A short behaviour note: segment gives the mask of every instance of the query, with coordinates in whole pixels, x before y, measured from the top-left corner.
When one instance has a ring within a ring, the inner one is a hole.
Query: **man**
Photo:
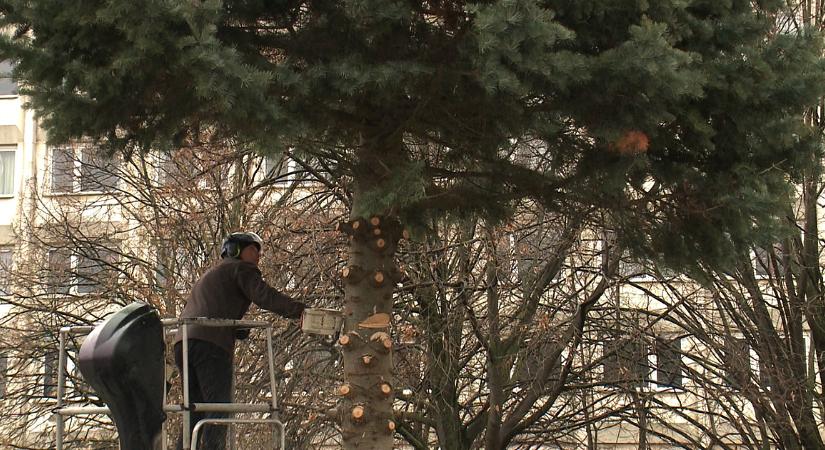
[[[293,300],[270,286],[264,281],[258,268],[263,242],[257,234],[250,232],[231,233],[223,243],[221,254],[222,261],[198,279],[181,314],[181,318],[241,319],[247,311],[251,303],[287,318],[300,318],[305,308],[304,304]],[[189,403],[226,403],[232,400],[233,362],[234,343],[237,330],[227,327],[210,327],[191,325],[187,329],[189,373]],[[202,428],[199,449],[224,449],[226,427],[211,425]],[[183,374],[182,331],[178,330],[174,347],[175,363]],[[190,434],[197,421],[203,418],[227,417],[227,413],[193,413],[191,417]],[[182,449],[182,435],[178,443],[178,449]]]

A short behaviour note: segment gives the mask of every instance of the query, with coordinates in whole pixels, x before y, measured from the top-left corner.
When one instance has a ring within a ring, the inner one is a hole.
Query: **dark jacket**
[[[305,308],[304,304],[293,300],[270,286],[263,280],[261,272],[255,264],[235,259],[227,258],[208,270],[195,284],[180,317],[185,318],[208,317],[206,318],[240,320],[245,314],[252,302],[264,309],[269,310],[287,318],[299,318]],[[207,327],[192,325],[187,329],[188,339],[197,339],[213,343],[225,349],[231,355],[234,350],[234,330],[229,327]],[[179,329],[175,341],[180,343],[183,331]]]

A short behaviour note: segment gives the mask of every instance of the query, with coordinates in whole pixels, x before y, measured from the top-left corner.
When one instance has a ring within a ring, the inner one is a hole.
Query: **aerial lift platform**
[[[264,321],[240,320],[219,320],[202,318],[186,319],[159,319],[156,311],[144,303],[132,303],[96,326],[67,326],[59,329],[59,347],[57,389],[57,403],[53,412],[56,424],[56,450],[64,450],[66,418],[81,415],[108,415],[113,418],[119,434],[121,450],[167,450],[167,415],[182,414],[184,448],[196,450],[199,435],[205,426],[232,426],[236,424],[267,424],[272,426],[272,442],[280,449],[285,449],[285,425],[280,419],[274,367],[272,336],[272,324]],[[267,341],[268,376],[271,401],[263,403],[191,403],[188,392],[190,377],[187,364],[182,373],[182,403],[168,403],[165,370],[165,338],[179,329],[183,338],[183,359],[188,360],[187,329],[192,325],[248,329],[263,328]],[[86,336],[79,351],[78,365],[84,378],[108,406],[74,406],[66,403],[67,373],[67,344],[70,338]],[[312,314],[303,323],[304,331],[317,334],[333,334],[342,323],[332,310],[309,310]],[[262,413],[262,418],[239,418],[203,419],[196,424],[190,437],[191,414],[195,412]]]

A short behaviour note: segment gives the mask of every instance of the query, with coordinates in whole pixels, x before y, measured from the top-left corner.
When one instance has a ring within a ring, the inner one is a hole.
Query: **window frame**
[[[650,387],[653,381],[653,368],[650,361],[651,349],[642,335],[630,334],[619,332],[610,334],[603,339],[602,348],[602,382],[608,386],[619,386],[637,389],[644,389]],[[620,377],[620,372],[623,368],[628,370],[630,376]],[[638,344],[638,351],[631,348],[628,352],[626,349],[634,344]],[[608,379],[609,372],[613,372],[610,376],[617,375]]]
[[[43,360],[43,370],[41,382],[43,397],[46,398],[57,398],[58,362],[59,355],[57,351],[48,350],[44,355]]]
[[[0,246],[0,298],[5,298],[13,296],[13,271],[15,263],[14,257],[15,253],[15,247],[10,245],[6,246]],[[5,254],[9,254],[9,260],[6,267],[6,263],[3,259]]]
[[[120,255],[118,242],[95,246],[94,255],[86,255],[76,250],[63,247],[54,247],[47,250],[46,257],[47,275],[48,279],[46,288],[48,294],[57,295],[93,295],[101,292],[102,286],[99,279],[95,283],[89,282],[83,283],[82,279],[94,281],[96,275],[106,271],[107,267],[116,267],[119,263]],[[65,263],[58,265],[52,263],[55,255],[63,257]],[[80,264],[85,260],[94,263],[87,267]],[[92,267],[99,267],[99,269],[89,272],[83,270]],[[112,259],[106,260],[107,254]]]
[[[290,183],[296,180],[297,162],[286,153],[261,156],[255,175],[256,182],[270,182],[276,186],[282,186]],[[277,173],[273,176],[275,169],[277,169]]]
[[[49,184],[47,192],[53,196],[70,195],[103,195],[116,193],[120,187],[120,177],[116,170],[123,163],[117,156],[107,157],[97,154],[97,149],[90,145],[80,144],[82,145],[72,145],[50,146],[48,152],[48,159],[47,163]],[[56,152],[62,152],[64,159],[58,160]],[[92,178],[103,173],[99,180]],[[111,172],[104,171],[108,167],[112,168]],[[58,167],[61,172],[57,172]],[[59,181],[57,177],[62,177]]]
[[[0,154],[5,153],[12,153],[11,174],[11,188],[10,192],[6,193],[2,192],[3,181],[0,178],[0,198],[14,198],[17,192],[16,188],[17,162],[17,154],[19,149],[17,145],[0,145]]]
[[[667,334],[661,334],[656,336],[654,347],[649,357],[653,373],[651,377],[651,386],[659,390],[676,390],[681,391],[685,389],[685,374],[686,364],[683,355],[684,342],[685,338],[681,335]],[[665,353],[660,350],[669,348],[673,342],[678,342],[678,347],[672,352],[676,356],[671,358],[671,361],[676,360],[678,373],[674,374],[668,374],[669,370],[662,370],[662,359],[661,355]],[[663,375],[666,376],[670,375],[677,379],[679,383],[671,383],[670,378],[663,380]]]

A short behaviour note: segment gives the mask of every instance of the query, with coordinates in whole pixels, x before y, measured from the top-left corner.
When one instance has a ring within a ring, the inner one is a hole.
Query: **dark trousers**
[[[189,403],[228,403],[232,401],[232,385],[233,378],[232,355],[222,348],[209,342],[190,338],[188,342],[189,378]],[[211,450],[221,450],[225,448],[226,425],[216,425],[206,424],[200,428],[198,449]],[[190,440],[192,431],[199,420],[206,418],[221,418],[228,417],[228,413],[222,412],[203,413],[193,412],[191,416],[190,427]],[[183,378],[183,366],[182,343],[178,342],[174,345],[175,362]],[[183,445],[183,436],[181,432],[176,449],[181,450]]]

